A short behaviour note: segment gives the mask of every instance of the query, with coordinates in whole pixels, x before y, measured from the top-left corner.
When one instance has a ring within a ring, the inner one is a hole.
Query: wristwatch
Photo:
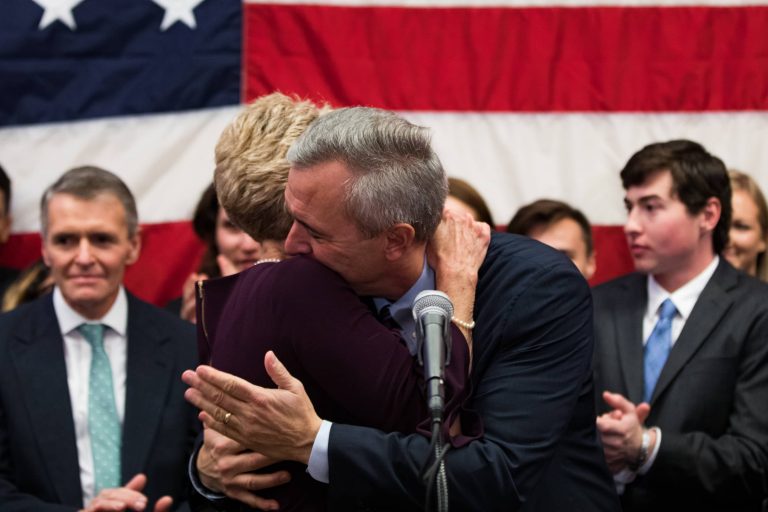
[[[642,434],[641,444],[639,450],[638,456],[636,460],[628,465],[632,471],[637,471],[647,460],[649,455],[650,439],[650,433],[649,429],[644,428]]]

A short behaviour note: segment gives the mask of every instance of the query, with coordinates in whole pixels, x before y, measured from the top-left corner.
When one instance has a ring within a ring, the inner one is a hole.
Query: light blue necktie
[[[648,339],[644,349],[644,401],[649,403],[655,387],[662,369],[667,359],[672,347],[672,321],[677,312],[676,307],[668,297],[661,305],[659,311],[659,318],[651,334]]]
[[[110,362],[104,348],[104,326],[100,324],[81,324],[78,329],[92,347],[92,357],[90,371],[88,410],[88,423],[93,457],[95,488],[96,496],[101,490],[120,486],[121,427],[117,413]]]

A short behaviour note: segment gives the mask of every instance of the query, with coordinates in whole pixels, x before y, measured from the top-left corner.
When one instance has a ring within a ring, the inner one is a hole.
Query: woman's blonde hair
[[[284,193],[290,165],[285,156],[290,146],[316,118],[331,110],[327,105],[319,107],[310,101],[276,92],[257,99],[246,107],[236,119],[226,127],[219,140],[215,152],[216,166],[214,180],[219,203],[226,211],[231,221],[256,240],[272,239],[279,240],[285,239],[291,226],[292,221],[285,208]]]

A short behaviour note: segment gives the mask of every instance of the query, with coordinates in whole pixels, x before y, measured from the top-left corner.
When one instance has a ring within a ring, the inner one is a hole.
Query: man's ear
[[[385,256],[388,261],[394,261],[402,257],[414,243],[415,237],[415,230],[410,224],[404,223],[399,223],[388,229],[385,234],[386,239],[385,252]]]
[[[142,228],[138,227],[136,233],[129,240],[131,247],[128,257],[126,261],[126,265],[130,265],[134,263],[138,260],[140,254],[141,246],[141,229]]]
[[[701,221],[700,226],[703,233],[709,233],[713,232],[721,216],[722,206],[719,199],[715,197],[710,197],[701,211],[700,214]]]
[[[584,276],[586,280],[591,279],[596,271],[596,254],[594,250],[593,250],[592,254],[587,258],[587,262],[586,266],[584,270]]]

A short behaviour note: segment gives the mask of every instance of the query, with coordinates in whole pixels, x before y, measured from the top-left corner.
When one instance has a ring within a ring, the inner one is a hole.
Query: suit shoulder
[[[39,321],[39,317],[43,312],[47,303],[52,300],[48,294],[33,301],[22,304],[10,311],[0,314],[0,338],[4,339],[8,337],[3,333],[22,332],[31,328]]]
[[[141,322],[146,322],[151,323],[163,332],[172,334],[176,337],[189,338],[194,339],[196,335],[194,325],[186,321],[166,310],[153,305],[129,294],[129,314],[136,315]]]
[[[616,293],[626,293],[628,289],[630,289],[644,285],[647,278],[646,275],[635,272],[609,280],[593,287],[593,295],[602,297],[603,296],[610,296]]]
[[[524,275],[546,269],[559,268],[576,270],[571,261],[561,252],[528,237],[514,234],[494,232],[492,236],[484,264],[495,267],[495,273],[502,272]]]

